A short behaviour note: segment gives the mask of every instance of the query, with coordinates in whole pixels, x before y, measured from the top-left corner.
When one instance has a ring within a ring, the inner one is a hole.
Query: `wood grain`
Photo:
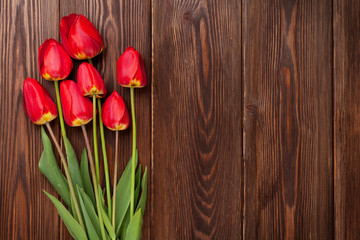
[[[244,239],[332,239],[334,234],[333,229],[333,173],[332,86],[332,1],[297,1],[293,0],[267,1],[243,1],[244,91],[244,145],[245,171]]]
[[[153,160],[152,209],[152,239],[241,239],[242,235],[242,119],[241,48],[241,6],[239,1],[185,1],[169,1],[153,0],[153,7],[153,125],[152,152]]]
[[[137,121],[139,158],[141,164],[149,166],[148,199],[142,239],[360,239],[360,149],[360,69],[360,2],[356,0],[320,0],[316,1],[284,0],[271,1],[251,0],[146,0],[49,0],[0,0],[0,147],[0,239],[72,239],[56,211],[41,189],[57,194],[37,168],[42,149],[40,129],[28,120],[22,106],[22,83],[27,76],[40,80],[55,100],[53,84],[42,79],[38,73],[37,58],[38,47],[47,38],[59,39],[59,20],[72,12],[83,14],[92,21],[103,37],[105,44],[104,52],[94,59],[94,64],[104,78],[108,92],[119,91],[130,108],[130,91],[119,86],[116,80],[116,61],[129,44],[138,49],[144,59],[149,82],[146,88],[136,90],[135,96]],[[131,129],[120,134],[120,175],[131,155]],[[66,127],[69,137],[79,157],[84,145],[80,128]],[[110,169],[113,170],[115,134],[105,129]],[[69,78],[76,81],[76,70],[81,61],[74,61],[74,69]],[[52,124],[59,137],[59,123],[56,119]],[[92,139],[92,123],[87,129]],[[105,188],[105,180],[102,174],[102,183]]]
[[[334,3],[334,125],[335,179],[335,239],[360,239],[360,161],[360,91],[360,31],[360,2],[355,0],[351,1],[343,1],[335,0]]]
[[[42,189],[45,189],[52,194],[57,195],[48,182],[38,169],[38,164],[42,151],[42,144],[39,127],[31,123],[26,116],[22,104],[22,84],[26,77],[37,78],[42,84],[47,85],[46,81],[41,78],[38,72],[37,59],[38,48],[45,39],[53,35],[57,36],[58,28],[58,8],[50,7],[59,5],[57,0],[48,1],[44,0],[5,0],[0,2],[0,59],[0,100],[1,104],[0,117],[0,144],[1,148],[0,159],[0,239],[59,239],[59,219],[53,206],[47,197],[43,194]],[[49,91],[54,97],[54,91]]]
[[[149,82],[148,86],[142,89],[135,90],[135,110],[137,117],[137,147],[139,151],[139,160],[143,167],[148,165],[148,187],[151,183],[151,94],[151,24],[151,8],[149,1],[136,0],[110,1],[112,0],[94,1],[86,1],[60,0],[60,17],[66,16],[72,13],[84,14],[95,26],[99,31],[103,38],[105,47],[103,52],[94,59],[94,64],[97,68],[104,79],[109,96],[114,90],[124,97],[130,111],[130,90],[119,85],[116,78],[116,64],[119,57],[128,46],[132,46],[138,50],[143,57]],[[119,134],[119,170],[118,177],[122,173],[131,155],[131,141],[132,131],[131,128]],[[113,175],[115,147],[115,133],[105,129],[105,134],[111,180]],[[142,239],[150,239],[150,216],[151,200],[149,196],[147,203],[147,208],[144,220]],[[69,138],[75,143],[79,157],[85,142],[77,137],[81,134],[81,129],[74,129]],[[81,62],[77,60],[73,72],[70,78],[76,80],[76,70]],[[92,140],[92,123],[87,126],[89,135]],[[61,239],[68,239],[65,227],[63,229],[64,235]],[[102,173],[102,177],[103,188],[105,188],[105,179]],[[99,155],[100,162],[102,163],[102,153],[100,150]]]

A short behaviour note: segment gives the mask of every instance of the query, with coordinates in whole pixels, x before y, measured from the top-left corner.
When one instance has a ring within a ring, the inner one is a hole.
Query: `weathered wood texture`
[[[360,30],[360,2],[355,0],[353,1],[348,1],[335,0],[334,3],[334,129],[335,177],[335,239],[360,239],[360,152]]]
[[[269,1],[253,0],[243,2],[243,40],[244,58],[243,62],[244,82],[244,156],[245,160],[244,239],[332,239],[334,219],[333,200],[333,176],[332,63],[332,4],[329,0],[313,1]]]
[[[53,4],[57,5],[57,1],[37,0],[29,1],[23,0],[0,1],[0,81],[0,100],[1,104],[0,111],[0,208],[0,239],[59,239],[59,219],[55,209],[47,197],[43,194],[42,189],[46,189],[52,194],[56,194],[46,179],[40,173],[38,169],[38,161],[42,152],[42,143],[40,135],[40,128],[31,123],[27,118],[22,106],[22,83],[27,76],[39,79],[41,83],[47,84],[45,80],[41,80],[37,65],[37,50],[41,43],[50,35],[57,35],[59,30],[58,23],[58,9],[52,7]],[[54,97],[55,92],[50,89],[50,93]]]
[[[152,211],[152,227],[151,231],[153,239],[241,239],[242,235],[242,92],[241,65],[241,5],[239,1],[169,1],[155,0],[153,7],[153,96],[153,119],[152,154],[153,158]]]
[[[309,1],[291,0],[266,1],[256,0],[116,0],[0,0],[0,147],[0,239],[70,239],[70,235],[59,218],[54,207],[40,190],[45,189],[56,195],[49,183],[40,173],[37,166],[42,150],[40,130],[27,119],[22,106],[22,83],[27,76],[40,80],[54,98],[53,84],[42,79],[38,73],[37,60],[38,47],[47,38],[59,39],[59,22],[62,17],[74,12],[83,14],[93,22],[103,37],[105,44],[105,51],[93,60],[104,78],[109,95],[114,89],[123,95],[129,107],[130,91],[119,86],[116,80],[116,60],[128,45],[134,46],[143,56],[149,83],[146,88],[135,90],[137,120],[139,159],[141,164],[149,167],[147,208],[142,239],[360,239],[360,233],[360,86],[360,4],[358,0]],[[120,134],[120,173],[130,157],[131,129]],[[67,131],[79,157],[84,145],[80,129],[67,127]],[[105,129],[110,168],[113,169],[114,146],[114,134]],[[74,80],[80,61],[75,61],[74,70],[69,78]],[[53,122],[56,133],[59,138],[59,121]],[[90,138],[92,134],[90,123],[88,130]],[[106,181],[102,175],[103,188]]]

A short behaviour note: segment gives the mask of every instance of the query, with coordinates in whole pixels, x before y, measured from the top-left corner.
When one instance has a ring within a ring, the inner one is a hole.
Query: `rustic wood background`
[[[39,77],[37,62],[38,47],[47,38],[59,39],[59,22],[62,17],[74,12],[83,14],[92,21],[104,38],[106,50],[93,61],[106,81],[108,92],[117,90],[129,104],[130,96],[128,90],[120,87],[116,80],[116,60],[127,46],[131,45],[140,51],[144,59],[149,82],[148,87],[136,91],[136,106],[139,156],[140,162],[150,168],[148,200],[142,239],[360,239],[360,0],[282,0],[274,1],[252,0],[12,0],[0,0],[0,9],[0,239],[71,239],[69,234],[57,215],[55,208],[42,192],[43,188],[55,195],[49,183],[40,173],[37,166],[42,150],[40,130],[27,119],[22,106],[22,83],[27,76],[39,79],[54,97],[53,85]],[[120,136],[121,171],[130,157],[130,130]],[[69,137],[79,154],[84,145],[80,129],[68,127]],[[114,152],[114,134],[106,130],[107,149],[112,160]],[[69,78],[73,79],[79,62],[75,61],[75,69]],[[59,123],[54,121],[54,126],[59,137]]]

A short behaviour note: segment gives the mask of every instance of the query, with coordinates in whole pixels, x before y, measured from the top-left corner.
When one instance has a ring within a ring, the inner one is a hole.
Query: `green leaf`
[[[120,229],[120,239],[125,239],[126,236],[126,232],[128,225],[130,221],[130,205],[127,210],[126,214],[122,222]],[[139,196],[140,189],[141,171],[141,165],[140,163],[136,173],[135,180],[136,180],[135,183],[134,199],[135,203],[137,203]]]
[[[116,239],[116,237],[115,232],[109,219],[104,208],[101,208],[103,220],[104,222],[104,224],[108,232],[111,239]]]
[[[137,204],[140,190],[141,173],[141,166],[139,163],[139,166],[136,172],[135,179],[135,184],[134,199],[135,207],[136,205]]]
[[[129,223],[130,221],[130,205],[127,210],[126,214],[122,222],[120,229],[120,239],[125,239],[126,235],[126,231]],[[135,204],[138,200],[140,189],[141,171],[141,166],[140,164],[136,173],[136,187],[134,192],[134,196],[135,202]]]
[[[64,138],[65,147],[67,155],[68,166],[70,174],[71,179],[73,183],[74,188],[76,189],[76,185],[77,185],[82,188],[83,188],[83,183],[81,178],[81,174],[78,161],[74,150],[71,144],[67,138],[66,137],[62,137]]]
[[[87,212],[92,224],[94,227],[98,236],[101,236],[101,231],[100,226],[99,219],[96,213],[95,208],[88,195],[87,196],[83,189],[80,188],[79,190],[80,192],[79,197],[80,195],[82,199]]]
[[[69,200],[71,201],[70,206],[71,206],[70,210],[69,210],[72,215],[75,219],[75,220],[79,222],[78,216],[76,212],[75,206],[72,198]],[[74,194],[77,195],[77,193]]]
[[[101,190],[101,188],[98,184],[98,187],[100,192],[99,196],[100,204],[105,210],[107,213],[107,206],[105,204],[105,188]]]
[[[129,224],[126,233],[126,240],[140,240],[141,238],[142,225],[143,221],[142,212],[140,208],[134,215]]]
[[[144,215],[146,205],[147,193],[147,167],[146,167],[144,172],[141,185],[142,193],[142,194],[139,201],[136,211],[140,208],[142,209],[142,215]]]
[[[79,199],[80,204],[84,218],[85,222],[85,224],[89,238],[91,240],[99,240],[99,236],[98,236],[96,231],[93,225],[86,208],[80,193],[79,188],[77,188]]]
[[[105,210],[103,204],[104,206],[104,200],[102,200],[102,207],[100,207],[100,209],[103,219],[104,224],[108,232],[111,239],[116,239],[115,231],[114,230]],[[99,189],[99,194],[97,195],[102,195],[101,189]],[[100,197],[98,198],[104,198],[102,197],[98,196]]]
[[[131,179],[131,157],[118,183],[116,192],[115,215],[116,213],[115,219],[116,233],[117,237],[120,233],[120,227],[130,203]],[[135,161],[135,165],[137,165],[138,159],[138,152],[136,149]]]
[[[85,232],[82,228],[81,226],[72,216],[66,209],[59,200],[50,194],[43,190],[44,192],[50,199],[53,203],[57,209],[59,215],[63,221],[70,233],[76,240],[87,240],[87,237]]]
[[[70,195],[68,183],[66,179],[62,173],[56,160],[50,140],[45,131],[43,127],[41,127],[41,132],[44,149],[39,162],[39,169],[42,174],[46,177],[57,192],[64,201],[68,207],[70,203]]]
[[[94,192],[90,176],[89,172],[88,163],[88,158],[86,149],[84,148],[83,152],[82,152],[80,168],[81,173],[82,181],[84,185],[84,190],[87,195],[91,200],[94,206],[95,206],[96,202],[95,201]]]
[[[120,232],[119,239],[126,239],[126,233],[128,225],[130,221],[130,206],[129,206],[126,212],[126,214],[123,220],[120,228]]]

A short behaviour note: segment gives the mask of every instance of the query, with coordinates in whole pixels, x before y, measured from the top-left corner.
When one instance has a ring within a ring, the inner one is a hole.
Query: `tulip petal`
[[[92,23],[92,22],[82,15],[80,15],[78,23],[79,24],[78,26],[88,35],[93,39],[98,42],[99,46],[101,47],[104,45],[103,40],[101,36],[98,31]],[[102,50],[101,48],[100,52]]]
[[[46,39],[44,43],[40,45],[39,49],[38,64],[39,69],[40,73],[42,68],[43,68],[44,58],[45,52],[48,47],[48,46],[50,43],[51,42],[47,40]]]
[[[126,85],[127,82],[127,86],[133,78],[138,68],[138,63],[136,54],[132,51],[129,51],[125,54],[121,55],[118,61],[118,79],[121,78]]]
[[[80,90],[84,96],[91,96],[95,94],[98,98],[105,96],[106,92],[106,90],[104,82],[100,74],[97,70],[92,64],[84,62],[79,66],[77,74],[77,83]]]
[[[139,52],[132,47],[128,47],[125,51],[119,58],[117,64],[117,79],[120,85],[124,87],[135,87],[140,88],[145,86],[147,81],[146,76],[145,70],[144,63]]]
[[[47,80],[61,80],[67,77],[70,73],[72,69],[73,65],[72,61],[70,57],[65,50],[62,44],[53,39],[47,39],[39,48],[39,58],[38,56],[39,69],[41,76]]]
[[[90,100],[82,95],[77,85],[74,81],[70,80],[66,80],[61,82],[60,87],[60,92],[62,107],[63,105],[64,118],[66,122],[69,126],[78,126],[86,124],[92,119],[93,113],[92,104]]]
[[[67,16],[63,17],[60,22],[59,27],[60,25],[60,36],[64,47],[68,54],[73,58],[75,58],[74,53],[73,55],[74,50],[72,48],[68,39],[68,35],[70,30],[70,27],[78,16],[78,15],[74,13]]]
[[[91,22],[87,18],[82,15],[70,14],[70,15],[61,19],[60,26],[60,35],[65,49],[73,58],[78,59],[85,59],[92,58],[99,54],[103,49],[104,44],[101,36],[97,30]]]
[[[71,80],[65,80],[67,81],[62,81],[60,85],[60,89],[61,101],[63,113],[64,119],[66,123],[70,126],[72,126],[72,121],[70,118],[70,114],[71,110],[70,107],[72,104],[72,100],[71,95],[68,88],[65,85],[66,82]]]
[[[44,52],[44,62],[48,63],[47,64],[42,66],[41,72],[45,72],[47,73],[51,72],[52,73],[57,76],[58,78],[61,72],[61,63],[59,50],[55,47],[50,45],[50,47],[46,48]]]
[[[23,100],[25,112],[31,121],[36,124],[39,125],[52,121],[57,115],[57,110],[55,104],[47,92],[45,88],[44,88],[34,79],[26,78],[23,85]]]
[[[126,105],[122,97],[115,91],[106,99],[106,100],[103,105],[102,110],[102,119],[105,126],[109,129],[114,131],[117,130],[124,130],[128,128],[130,124],[130,119],[128,111],[126,107]]]
[[[72,49],[73,49],[75,57],[78,59],[85,59],[94,57],[102,50],[100,44],[95,40],[88,35],[80,26],[80,25],[79,21],[76,21],[71,27],[69,32],[68,39]]]

